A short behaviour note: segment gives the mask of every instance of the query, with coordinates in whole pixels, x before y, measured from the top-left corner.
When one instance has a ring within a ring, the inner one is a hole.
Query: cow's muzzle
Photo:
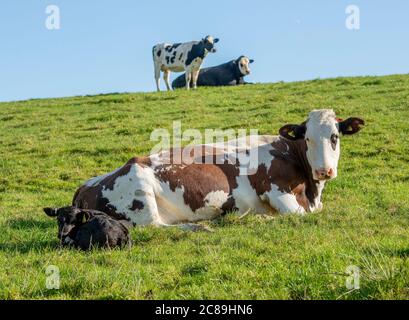
[[[324,169],[326,168],[321,168],[314,171],[316,180],[329,180],[335,178],[335,170],[332,168]]]

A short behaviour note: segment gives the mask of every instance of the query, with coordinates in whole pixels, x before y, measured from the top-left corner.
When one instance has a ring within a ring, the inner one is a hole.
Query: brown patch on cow
[[[173,192],[178,188],[184,188],[184,202],[194,211],[205,206],[205,198],[210,192],[219,191],[223,191],[229,194],[229,198],[222,207],[223,212],[231,211],[236,209],[234,199],[232,195],[233,190],[238,187],[236,179],[240,172],[238,167],[238,163],[230,163],[224,159],[224,150],[209,146],[202,145],[183,148],[173,148],[162,153],[162,160],[168,164],[161,165],[155,168],[155,173],[160,181],[169,183],[170,188]]]
[[[249,175],[248,178],[251,185],[258,195],[261,195],[271,190],[271,183],[268,174],[266,166],[264,164],[260,164],[258,168],[256,173],[253,175]]]
[[[309,201],[305,193],[306,190],[305,183],[302,183],[292,190],[292,193],[296,195],[296,199],[299,204],[307,211],[309,207]]]
[[[233,165],[225,164],[220,165],[208,164],[192,164],[187,166],[181,165],[166,165],[157,167],[155,170],[156,175],[160,181],[168,183],[170,188],[173,192],[178,188],[184,188],[183,196],[185,204],[189,206],[193,211],[205,207],[205,198],[209,193],[217,191],[223,191],[231,195],[235,185],[237,188],[237,184],[235,181],[235,176],[237,173]],[[222,210],[234,210],[234,200],[229,199],[223,206]]]
[[[133,199],[132,207],[131,205],[130,210],[134,211],[138,210],[142,210],[144,207],[144,206],[143,202],[140,201],[135,199],[134,201]]]

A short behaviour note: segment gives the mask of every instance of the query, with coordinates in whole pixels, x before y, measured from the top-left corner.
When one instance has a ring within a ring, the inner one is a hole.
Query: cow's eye
[[[333,149],[335,150],[336,148],[339,137],[338,135],[334,134],[332,134],[331,137],[331,144]]]
[[[241,62],[240,66],[243,67],[244,66]]]

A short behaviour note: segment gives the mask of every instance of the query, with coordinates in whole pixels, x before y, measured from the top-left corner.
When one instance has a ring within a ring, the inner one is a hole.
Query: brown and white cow
[[[286,125],[280,129],[280,136],[252,136],[236,141],[231,141],[226,145],[205,145],[194,147],[193,160],[188,163],[175,164],[174,158],[180,159],[180,153],[176,149],[165,151],[146,157],[132,159],[122,167],[109,174],[91,179],[78,189],[72,203],[78,207],[99,210],[111,215],[129,219],[136,225],[151,225],[166,226],[178,224],[182,226],[193,227],[190,223],[214,218],[228,211],[236,211],[241,214],[251,210],[262,213],[273,212],[302,214],[322,209],[321,197],[325,182],[336,177],[340,150],[339,134],[349,135],[357,133],[365,122],[358,118],[350,118],[344,121],[337,118],[332,110],[317,110],[311,112],[307,120],[299,125]],[[230,161],[231,145],[244,147],[246,153],[257,152],[257,165],[253,171],[243,175],[239,161]],[[192,148],[187,153],[192,156]],[[196,157],[198,149],[200,156]]]

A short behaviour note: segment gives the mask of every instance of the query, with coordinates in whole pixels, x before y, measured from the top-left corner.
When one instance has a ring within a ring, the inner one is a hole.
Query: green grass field
[[[0,103],[0,299],[301,299],[409,299],[409,75],[380,77],[341,78],[294,83],[280,83],[228,88],[202,89],[192,92],[181,91],[166,93],[119,94]],[[173,120],[182,120],[183,129],[230,128],[257,128],[261,134],[276,134],[283,124],[303,121],[311,109],[332,107],[340,117],[357,116],[364,118],[367,125],[359,135],[343,138],[338,178],[328,183],[323,198],[324,212],[304,216],[267,217],[254,215],[241,219],[232,214],[215,221],[205,223],[214,229],[214,233],[186,233],[177,229],[139,228],[132,231],[134,248],[123,250],[97,250],[91,253],[59,248],[55,221],[46,217],[42,210],[43,206],[63,206],[69,204],[77,187],[90,177],[112,171],[134,156],[147,154],[155,143],[149,140],[151,131],[157,128],[171,129]],[[53,264],[60,269],[61,285],[59,290],[46,290],[46,267]],[[350,291],[346,286],[346,268],[352,265],[360,267],[360,289]]]

